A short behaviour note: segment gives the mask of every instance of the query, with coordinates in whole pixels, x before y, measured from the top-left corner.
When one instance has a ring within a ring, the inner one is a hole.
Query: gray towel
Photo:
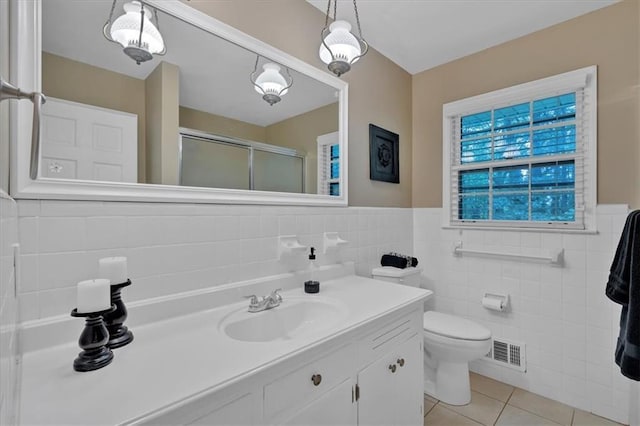
[[[622,233],[610,271],[609,279],[606,288],[606,295],[613,301],[622,305],[622,309],[620,321],[620,330],[615,355],[615,360],[623,375],[633,380],[640,381],[640,209],[629,214]]]

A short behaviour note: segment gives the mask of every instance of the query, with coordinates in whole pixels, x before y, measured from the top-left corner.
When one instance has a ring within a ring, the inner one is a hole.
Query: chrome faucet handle
[[[255,295],[249,295],[245,296],[242,297],[249,299],[250,299],[250,306],[252,307],[259,306],[260,302],[257,296]]]
[[[271,292],[271,293],[269,296],[270,299],[278,303],[278,304],[282,302],[283,299],[279,292],[282,291],[282,288],[279,288],[275,290]]]

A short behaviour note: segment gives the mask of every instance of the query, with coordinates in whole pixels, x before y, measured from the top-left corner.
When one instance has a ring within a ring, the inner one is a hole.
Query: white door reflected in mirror
[[[137,182],[137,119],[135,115],[57,99],[50,97],[42,109],[41,154],[41,176],[53,178],[124,182]]]

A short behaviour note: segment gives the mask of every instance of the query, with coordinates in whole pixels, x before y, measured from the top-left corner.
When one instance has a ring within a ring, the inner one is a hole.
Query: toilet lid
[[[485,327],[472,321],[463,318],[434,311],[424,312],[423,321],[424,330],[446,337],[463,340],[486,340],[491,338],[491,331]]]
[[[408,267],[403,269],[390,266],[383,266],[381,267],[373,268],[371,272],[374,277],[378,276],[396,278],[402,278],[413,275],[418,274],[422,272],[422,267]]]

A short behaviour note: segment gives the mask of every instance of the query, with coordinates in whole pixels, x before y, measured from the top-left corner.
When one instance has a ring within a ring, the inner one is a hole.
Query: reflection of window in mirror
[[[336,196],[340,196],[340,156],[338,132],[333,132],[328,134],[322,135],[317,138],[318,152],[318,194]]]

